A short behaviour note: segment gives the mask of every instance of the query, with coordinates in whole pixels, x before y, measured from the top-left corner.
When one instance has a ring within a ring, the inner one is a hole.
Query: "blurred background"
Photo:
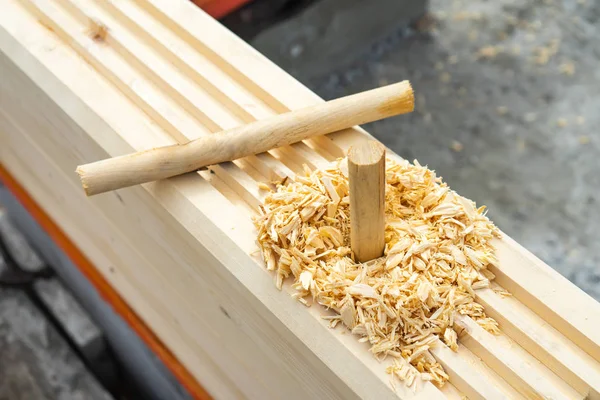
[[[327,100],[403,80],[410,80],[417,96],[415,113],[368,124],[365,128],[399,155],[411,161],[415,159],[434,170],[457,192],[489,208],[488,216],[502,230],[594,298],[600,301],[600,247],[595,243],[600,231],[599,219],[600,99],[600,2],[592,0],[249,0],[193,0],[196,4],[305,85]],[[0,184],[0,400],[45,399],[58,392],[66,399],[183,399],[190,398],[156,357],[106,304],[14,198]]]

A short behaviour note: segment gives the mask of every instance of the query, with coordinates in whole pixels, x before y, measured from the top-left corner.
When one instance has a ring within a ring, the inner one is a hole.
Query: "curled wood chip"
[[[276,273],[276,284],[279,289],[285,279],[293,279],[294,297],[308,306],[307,297],[337,313],[338,318],[328,317],[332,327],[340,322],[361,341],[370,343],[372,354],[379,359],[391,356],[393,363],[386,371],[410,386],[419,378],[441,386],[449,379],[441,365],[431,356],[429,349],[440,342],[457,351],[457,335],[453,327],[455,313],[469,316],[485,329],[493,333],[499,333],[498,323],[486,315],[482,306],[475,301],[475,290],[489,288],[494,276],[486,267],[498,263],[490,240],[501,235],[485,214],[485,207],[477,207],[474,202],[455,193],[432,171],[417,163],[386,161],[386,224],[384,257],[365,263],[357,263],[350,248],[349,190],[346,159],[339,159],[323,169],[311,171],[307,168],[292,181],[267,194],[254,222],[257,229],[258,243],[268,269]]]
[[[482,48],[476,53],[477,58],[488,59],[494,59],[502,50],[502,48],[498,46],[487,46]]]
[[[454,351],[457,351],[458,347],[457,340],[457,334],[455,330],[449,327],[445,329],[444,336],[444,340],[447,345]]]
[[[376,298],[378,297],[377,293],[374,288],[368,285],[364,284],[357,284],[350,286],[346,292],[350,294],[358,297],[369,298]]]
[[[502,297],[509,297],[513,295],[501,287],[496,287],[492,289],[495,293]]]

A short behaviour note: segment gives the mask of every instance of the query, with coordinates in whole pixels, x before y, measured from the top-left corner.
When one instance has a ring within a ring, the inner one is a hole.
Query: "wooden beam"
[[[499,284],[515,296],[506,304],[496,292],[482,291],[479,298],[488,312],[499,316],[501,336],[485,336],[473,321],[456,319],[465,328],[456,353],[439,344],[428,351],[447,371],[451,382],[441,389],[425,380],[414,393],[384,373],[391,360],[378,361],[371,356],[368,345],[329,327],[322,317],[330,313],[316,305],[307,308],[292,298],[289,283],[278,292],[257,251],[252,220],[264,194],[257,184],[300,174],[304,164],[316,167],[345,155],[351,146],[374,138],[358,126],[235,162],[219,164],[206,170],[86,198],[74,171],[77,165],[165,145],[181,143],[251,121],[322,103],[322,99],[270,62],[187,0],[53,0],[5,0],[0,18],[0,151],[0,161],[94,266],[95,270],[124,300],[198,383],[216,398],[315,398],[440,399],[461,397],[511,397],[520,391],[571,398],[596,397],[600,355],[600,305],[507,236],[495,240],[499,262],[493,269]],[[106,36],[90,35],[90,19],[106,27]],[[389,159],[401,160],[391,150],[385,149]]]

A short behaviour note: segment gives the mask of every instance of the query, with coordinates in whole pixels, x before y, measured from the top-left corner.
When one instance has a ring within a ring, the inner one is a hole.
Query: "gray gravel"
[[[0,204],[0,238],[7,247],[7,251],[9,251],[14,260],[22,270],[29,272],[38,272],[45,268],[45,265],[43,261],[37,254],[21,232],[16,229],[8,214]]]
[[[600,110],[600,3],[595,1],[483,0],[463,1],[431,0],[429,7],[433,19],[422,18],[417,29],[409,29],[400,17],[393,33],[371,47],[366,55],[358,49],[349,50],[361,55],[342,67],[333,64],[328,72],[315,77],[313,68],[306,74],[290,66],[289,72],[327,99],[409,78],[418,97],[416,113],[370,124],[364,127],[403,157],[418,160],[436,171],[458,192],[489,208],[489,215],[501,229],[595,298],[600,300],[600,246],[595,245],[600,234],[599,209]],[[288,65],[289,51],[271,47],[266,55],[281,66]],[[364,14],[355,13],[356,29],[360,29]],[[287,41],[279,29],[271,40]],[[327,62],[327,58],[315,56],[311,61],[315,63]],[[264,46],[268,32],[261,33],[259,45]]]
[[[70,400],[109,400],[113,398],[102,388],[60,336],[23,292],[18,290],[0,288],[0,360],[0,400],[41,400],[45,399]]]

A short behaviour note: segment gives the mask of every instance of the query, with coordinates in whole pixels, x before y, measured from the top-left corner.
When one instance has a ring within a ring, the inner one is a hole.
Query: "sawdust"
[[[565,75],[572,76],[576,73],[575,72],[576,68],[574,63],[571,61],[566,61],[559,66],[559,72]]]
[[[590,138],[589,137],[584,135],[585,136],[580,136],[578,139],[580,144],[588,144],[590,142]]]
[[[557,54],[560,47],[560,39],[554,39],[546,46],[542,46],[534,48],[534,62],[539,65],[546,65],[551,58]]]
[[[459,152],[463,150],[464,147],[463,144],[455,140],[454,140],[451,145],[451,147],[455,152]]]
[[[340,159],[323,169],[311,171],[305,166],[305,172],[267,195],[254,222],[257,229],[257,241],[268,270],[274,272],[276,287],[281,289],[285,279],[293,279],[294,297],[309,307],[307,298],[334,311],[335,315],[326,317],[332,328],[341,323],[362,341],[369,343],[371,352],[378,359],[393,357],[393,363],[386,371],[411,386],[420,378],[442,386],[449,377],[428,350],[441,342],[456,351],[457,335],[453,328],[455,312],[469,316],[490,332],[499,333],[497,322],[487,317],[482,306],[475,301],[475,290],[488,287],[494,276],[486,267],[497,262],[490,240],[501,235],[485,214],[485,207],[477,208],[473,202],[454,193],[433,171],[417,163],[386,161],[386,243],[384,257],[365,263],[355,263],[350,246],[350,220],[348,179],[346,159]]]
[[[475,56],[479,59],[493,59],[497,57],[497,55],[503,52],[504,48],[501,46],[486,46],[480,49],[479,49]]]

